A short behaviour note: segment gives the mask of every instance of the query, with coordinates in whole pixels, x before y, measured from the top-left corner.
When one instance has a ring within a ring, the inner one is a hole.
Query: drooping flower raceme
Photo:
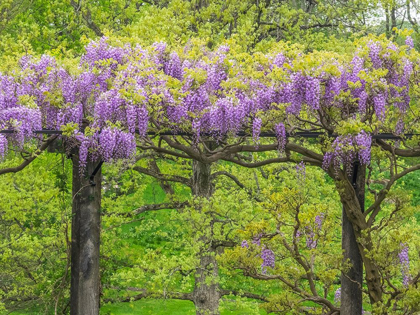
[[[8,142],[6,137],[0,134],[0,160],[2,160],[5,155],[6,155],[8,147]]]
[[[280,152],[284,152],[285,150],[287,140],[286,135],[286,131],[285,127],[283,123],[279,123],[274,126],[274,128],[278,144],[278,149]]]
[[[361,163],[361,164],[366,165],[370,163],[371,155],[371,151],[372,137],[368,135],[365,131],[361,131],[360,133],[355,136],[355,142],[357,146],[358,153],[358,157]]]
[[[409,45],[409,48],[413,49],[414,47],[414,42],[411,36],[407,36],[405,40],[405,43],[408,47]]]
[[[259,142],[259,140],[262,124],[262,120],[258,117],[254,119],[252,133],[253,139],[256,144],[260,143]]]
[[[261,257],[263,260],[262,264],[261,265],[262,272],[264,275],[267,271],[267,267],[275,268],[275,255],[273,251],[267,248],[264,248],[261,253]]]
[[[401,266],[401,270],[403,278],[403,284],[406,288],[409,284],[410,278],[409,271],[410,265],[408,253],[408,249],[409,249],[407,245],[402,243],[401,246],[401,250],[398,255],[400,262]]]
[[[324,213],[320,213],[319,215],[315,216],[315,225],[313,229],[311,226],[307,226],[305,229],[306,241],[306,245],[308,249],[315,249],[317,246],[317,239],[314,237],[317,235],[321,232],[323,220],[324,220]]]
[[[306,177],[306,167],[303,161],[302,161],[296,165],[296,171],[298,180],[302,183],[305,181]]]
[[[361,131],[360,133],[355,136],[351,135],[340,136],[335,139],[332,144],[332,151],[327,152],[324,157],[323,168],[326,169],[331,165],[333,166],[337,172],[341,164],[348,168],[346,169],[351,169],[352,163],[358,158],[362,164],[366,165],[370,163],[371,153],[370,149],[372,140],[370,135],[368,135],[365,131]]]
[[[341,299],[341,287],[339,288],[335,291],[334,297],[334,301],[335,303],[339,303]]]

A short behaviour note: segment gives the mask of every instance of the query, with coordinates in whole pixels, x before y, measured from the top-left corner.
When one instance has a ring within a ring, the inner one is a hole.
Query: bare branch
[[[159,204],[145,205],[138,208],[126,214],[126,216],[131,216],[129,217],[136,215],[150,211],[155,211],[165,209],[178,209],[186,207],[189,203],[187,202],[174,202],[172,203],[163,203]]]
[[[385,150],[401,157],[420,157],[420,147],[418,147],[411,149],[402,149],[396,148],[387,143],[383,140],[377,138],[376,143],[378,144]]]
[[[130,287],[128,288],[122,289],[116,288],[116,290],[124,290],[137,292],[141,292],[139,294],[120,299],[105,299],[104,301],[105,303],[110,302],[128,302],[140,300],[146,298],[154,298],[173,299],[193,301],[193,294],[191,293],[173,292],[167,292],[166,294],[160,293],[150,292],[145,289],[139,288]]]
[[[37,158],[41,152],[45,151],[48,147],[48,146],[59,136],[55,135],[46,140],[37,151],[34,152],[31,157],[28,158],[18,166],[9,168],[3,169],[0,170],[0,175],[6,174],[9,173],[16,173],[22,170]]]
[[[191,187],[192,184],[190,179],[181,176],[175,175],[170,175],[154,172],[150,169],[138,166],[134,166],[133,169],[134,170],[140,173],[151,176],[159,180],[163,181],[174,182],[178,182],[183,184],[189,187]]]
[[[221,293],[222,296],[231,295],[239,296],[241,297],[245,297],[258,300],[265,302],[268,302],[268,300],[266,297],[248,292],[243,292],[235,290],[226,290],[222,289],[220,293]]]
[[[390,178],[386,187],[379,192],[378,196],[375,201],[365,212],[365,216],[373,211],[378,207],[379,207],[382,202],[386,197],[393,184],[399,179],[408,174],[414,171],[419,170],[420,170],[420,164],[418,164],[406,169],[404,171],[394,175],[394,176]]]

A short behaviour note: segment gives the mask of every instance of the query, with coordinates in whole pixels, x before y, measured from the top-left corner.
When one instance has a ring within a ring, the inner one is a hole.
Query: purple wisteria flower
[[[398,255],[400,262],[401,266],[401,270],[403,278],[403,286],[408,287],[410,279],[409,268],[410,270],[410,265],[408,253],[408,245],[404,243],[401,243],[401,250]]]
[[[286,135],[286,131],[285,127],[283,123],[279,123],[274,126],[274,128],[278,144],[278,149],[280,152],[284,152],[285,150],[287,140]]]
[[[407,36],[405,40],[405,44],[411,49],[415,48],[414,47],[414,42],[411,36]]]
[[[332,151],[328,152],[324,155],[323,168],[326,169],[332,165],[337,173],[341,165],[344,165],[349,171],[353,162],[358,158],[362,164],[366,165],[370,163],[371,155],[371,142],[372,144],[371,136],[364,131],[362,131],[355,136],[351,135],[340,136],[335,139],[332,144]]]
[[[302,161],[296,165],[296,169],[297,177],[298,179],[301,183],[305,181],[306,177],[306,167],[303,161]]]
[[[186,46],[182,55],[168,49],[166,43],[155,43],[148,49],[127,45],[121,47],[113,46],[106,37],[87,44],[85,53],[81,58],[77,74],[66,70],[52,56],[44,55],[38,58],[25,55],[20,61],[21,71],[5,74],[0,73],[0,128],[14,130],[14,134],[2,135],[0,157],[6,154],[7,143],[21,147],[34,136],[33,131],[39,129],[68,129],[72,126],[77,129],[74,135],[66,135],[68,141],[81,146],[81,161],[97,157],[108,161],[131,155],[121,153],[123,145],[126,152],[133,152],[133,137],[144,141],[150,128],[178,132],[182,131],[193,135],[193,144],[197,144],[203,135],[212,137],[220,143],[228,136],[236,135],[241,131],[251,130],[254,142],[259,145],[262,125],[273,126],[279,151],[284,152],[287,144],[285,123],[290,132],[307,128],[303,121],[314,118],[313,124],[320,114],[337,113],[338,120],[366,118],[373,113],[378,120],[378,133],[389,117],[396,125],[396,132],[402,134],[407,126],[407,120],[404,116],[410,108],[410,87],[415,68],[410,56],[412,50],[404,51],[394,43],[371,40],[368,44],[368,57],[361,49],[355,53],[350,63],[345,63],[336,59],[330,61],[336,70],[334,74],[322,70],[323,66],[301,69],[293,69],[293,63],[304,56],[287,57],[282,51],[267,55],[268,65],[257,62],[253,65],[257,75],[248,77],[242,63],[230,56],[229,47],[224,45],[213,51],[202,48],[204,59],[188,58],[191,45]],[[371,136],[363,131],[356,135],[345,135],[337,137],[332,144],[331,151],[325,154],[323,164],[325,168],[332,166],[337,170],[343,165],[350,165],[357,157],[364,164],[370,163]],[[374,82],[368,82],[363,78],[378,67],[387,68],[387,75]],[[413,48],[413,39],[407,36],[406,44]],[[275,72],[280,72],[284,79],[273,79]],[[82,138],[85,128],[84,124],[89,126],[89,132]],[[394,56],[407,55],[396,61]],[[386,116],[391,112],[396,114],[391,117]]]
[[[318,239],[317,241],[316,236],[317,235],[321,232],[322,226],[324,219],[324,213],[320,213],[320,214],[315,216],[314,223],[315,221],[315,227],[313,228],[310,226],[306,226],[305,231],[306,241],[306,245],[308,249],[315,249],[317,246]]]
[[[267,248],[264,248],[261,253],[261,257],[263,260],[261,267],[262,272],[264,275],[267,271],[267,267],[275,268],[275,255],[273,251]]]
[[[335,291],[334,298],[334,302],[336,303],[340,303],[341,297],[341,287],[340,287]]]
[[[262,235],[261,233],[257,235],[253,238],[252,243],[253,244],[260,246],[261,246],[261,241]]]
[[[258,117],[254,119],[252,133],[254,142],[257,144],[259,144],[259,139],[262,125],[262,121],[260,117],[259,119]]]
[[[7,152],[8,146],[8,142],[6,137],[0,134],[0,162],[6,154]]]

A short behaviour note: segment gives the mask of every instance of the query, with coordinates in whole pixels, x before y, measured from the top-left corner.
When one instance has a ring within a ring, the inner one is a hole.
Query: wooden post
[[[350,270],[346,273],[342,273],[341,278],[341,304],[340,313],[347,315],[362,315],[362,290],[361,286],[363,282],[363,263],[356,240],[353,227],[346,214],[344,207],[343,206],[342,217],[342,247],[344,254],[344,261],[350,260],[351,266]],[[356,161],[353,165],[352,172],[349,177],[355,190],[362,212],[364,211],[365,187],[365,178],[366,168],[360,165],[359,161]]]
[[[85,176],[80,175],[79,158],[78,150],[72,154],[73,170],[73,178],[72,193],[73,197],[72,210],[71,256],[71,282],[70,315],[98,315],[100,303],[100,275],[99,271],[100,225],[101,185],[101,172],[99,162],[88,162],[86,166]],[[96,170],[96,175],[92,178],[88,178]]]

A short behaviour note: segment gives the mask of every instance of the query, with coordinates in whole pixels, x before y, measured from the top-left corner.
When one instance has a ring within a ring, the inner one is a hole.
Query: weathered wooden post
[[[70,309],[71,315],[98,315],[100,304],[100,275],[99,271],[100,227],[101,185],[101,168],[102,162],[87,162],[85,173],[88,176],[81,176],[78,150],[74,150],[76,151],[72,156],[73,168],[73,179],[72,194],[73,198],[72,207],[71,259],[71,286]]]

